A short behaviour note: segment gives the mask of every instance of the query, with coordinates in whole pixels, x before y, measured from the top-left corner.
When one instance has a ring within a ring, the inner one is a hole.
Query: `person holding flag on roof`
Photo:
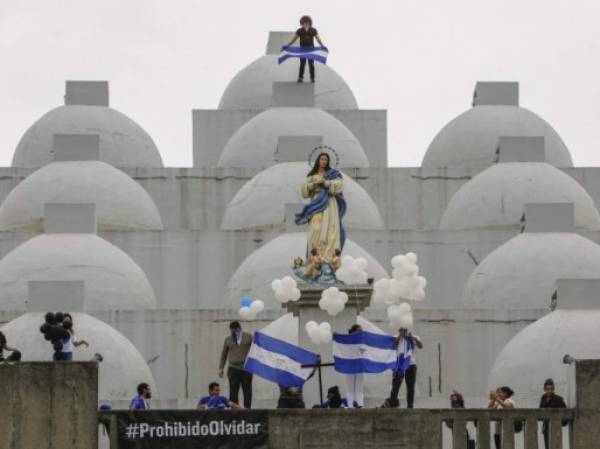
[[[314,43],[315,38],[324,51],[328,51],[320,39],[316,29],[312,27],[312,20],[310,16],[305,15],[301,17],[300,22],[301,27],[297,30],[293,38],[286,46],[282,47],[282,51],[284,51],[299,39],[300,41],[300,51],[310,52],[315,50]],[[315,83],[315,74],[314,59],[311,57],[304,57],[300,56],[300,62],[298,79],[297,83],[302,83],[303,81],[306,63],[308,59],[311,82]]]
[[[417,370],[416,359],[414,353],[416,348],[420,349],[424,348],[421,339],[417,336],[412,334],[408,329],[400,328],[396,341],[398,357],[396,366],[393,370],[393,374],[392,387],[390,395],[390,406],[397,407],[399,403],[398,398],[399,390],[404,379],[406,379],[407,401],[407,408],[413,408],[414,402],[414,396]]]

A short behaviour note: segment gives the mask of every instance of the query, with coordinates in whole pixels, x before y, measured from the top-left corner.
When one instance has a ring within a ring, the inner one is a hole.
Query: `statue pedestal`
[[[325,321],[331,324],[332,332],[347,333],[349,328],[356,323],[357,316],[369,306],[373,290],[371,285],[362,285],[355,288],[337,286],[340,290],[346,292],[349,298],[344,310],[335,316],[330,316],[327,312],[320,309],[318,304],[322,293],[329,286],[318,286],[299,283],[298,287],[301,291],[301,298],[295,302],[288,302],[282,306],[299,318],[299,345],[303,348],[320,354],[322,363],[333,363],[332,344],[322,345],[314,345],[310,340],[305,329],[306,322],[313,321],[320,323]],[[335,372],[333,367],[322,367],[322,376],[324,401],[326,397],[327,388],[338,384],[341,394],[345,396],[346,387],[345,376]],[[319,404],[318,372],[305,384],[304,393],[304,400],[307,408],[311,408],[314,404]]]

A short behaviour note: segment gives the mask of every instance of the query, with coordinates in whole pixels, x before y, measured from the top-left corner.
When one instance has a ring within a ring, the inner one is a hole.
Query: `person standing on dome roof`
[[[312,18],[307,15],[301,16],[300,23],[301,27],[297,30],[292,40],[286,46],[290,46],[300,38],[300,47],[314,47],[314,38],[322,47],[326,48],[319,37],[318,32],[315,28],[312,27]],[[297,83],[302,83],[303,81],[307,58],[300,58],[300,62],[298,79]],[[315,61],[308,59],[311,82],[315,83],[315,71],[314,62]]]

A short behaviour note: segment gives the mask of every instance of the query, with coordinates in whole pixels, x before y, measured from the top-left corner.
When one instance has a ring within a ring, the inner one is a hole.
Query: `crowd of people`
[[[252,388],[253,374],[244,370],[244,365],[252,344],[253,338],[251,334],[243,331],[240,322],[234,321],[229,324],[230,333],[224,340],[223,346],[219,363],[218,376],[222,378],[226,372],[229,383],[229,396],[222,395],[220,384],[212,381],[208,387],[208,395],[201,398],[197,404],[197,410],[220,409],[248,409],[252,407]],[[406,329],[399,329],[396,339],[399,354],[407,353],[409,349],[413,356],[403,364],[400,359],[397,368],[393,373],[390,395],[381,407],[400,407],[398,396],[402,383],[406,382],[406,408],[413,408],[417,369],[416,359],[414,355],[415,349],[423,349],[423,341]],[[321,408],[360,408],[364,407],[363,374],[346,374],[346,396],[342,396],[339,386],[333,386],[328,389],[326,399],[323,403],[313,406]],[[276,408],[306,408],[302,387],[289,387],[279,386],[279,396]],[[514,409],[516,405],[513,399],[514,392],[509,386],[501,386],[489,393],[488,408],[500,410]],[[543,386],[544,392],[540,401],[539,408],[567,408],[562,397],[556,394],[553,379],[547,379]],[[152,396],[151,389],[147,383],[141,383],[137,389],[137,396],[133,398],[130,404],[130,410],[150,410],[149,400]],[[450,397],[450,407],[456,409],[463,409],[467,406],[461,393],[454,391]],[[498,421],[494,427],[494,441],[497,449],[501,448],[501,425]],[[542,430],[547,449],[549,446],[549,423],[544,420]],[[475,440],[467,430],[467,447],[474,448]],[[350,334],[363,331],[357,323],[348,330]],[[307,380],[311,379],[321,361],[319,357],[316,364]],[[515,432],[522,432],[522,423],[515,422]],[[239,404],[240,389],[243,395],[243,407]]]

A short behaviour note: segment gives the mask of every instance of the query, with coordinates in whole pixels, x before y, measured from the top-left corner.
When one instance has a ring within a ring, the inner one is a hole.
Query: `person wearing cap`
[[[315,38],[321,47],[325,47],[319,37],[317,30],[312,27],[312,20],[310,16],[305,15],[301,17],[300,22],[301,27],[297,30],[292,40],[286,46],[290,46],[300,38],[300,47],[309,48],[314,46]],[[302,83],[303,81],[307,58],[300,58],[300,62],[298,79],[297,83]],[[312,83],[315,83],[315,72],[314,61],[309,59],[308,61],[309,65],[310,78]]]
[[[555,393],[555,385],[553,379],[549,378],[544,383],[543,387],[544,393],[541,398],[539,408],[565,408],[567,407],[563,398]],[[549,424],[548,420],[543,420],[542,432],[544,437],[544,441],[546,449],[550,448],[549,443]]]

